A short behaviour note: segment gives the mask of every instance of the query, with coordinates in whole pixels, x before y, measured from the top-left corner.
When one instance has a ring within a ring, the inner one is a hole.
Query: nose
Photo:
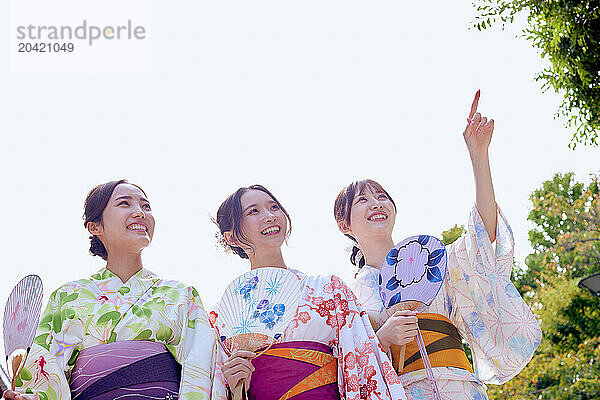
[[[265,215],[264,221],[267,223],[272,222],[274,222],[277,218],[272,212],[268,210]]]
[[[382,203],[378,200],[375,200],[375,201],[372,206],[372,209],[378,209],[383,208],[383,207]]]
[[[145,214],[142,208],[138,206],[133,215],[134,218],[145,218]]]

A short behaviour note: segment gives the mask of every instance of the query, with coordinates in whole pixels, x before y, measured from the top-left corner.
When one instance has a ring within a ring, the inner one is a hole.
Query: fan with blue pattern
[[[285,330],[291,322],[298,308],[304,283],[303,279],[288,269],[269,267],[264,267],[252,270],[236,278],[226,289],[217,308],[214,326],[219,334],[219,340],[225,352],[230,355],[237,350],[264,351],[281,338]],[[241,399],[242,388],[241,380],[233,394],[235,399]]]

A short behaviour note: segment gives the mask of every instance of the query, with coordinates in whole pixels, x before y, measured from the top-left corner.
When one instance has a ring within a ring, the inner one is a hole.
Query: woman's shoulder
[[[183,295],[188,299],[195,299],[200,300],[200,296],[198,290],[192,285],[178,280],[170,279],[162,279],[158,278],[160,279],[156,282],[155,288],[152,288],[153,292],[158,292],[173,293],[177,292]],[[173,295],[169,296],[173,298]]]

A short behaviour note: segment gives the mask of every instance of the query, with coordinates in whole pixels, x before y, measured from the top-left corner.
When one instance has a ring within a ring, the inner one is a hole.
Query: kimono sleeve
[[[215,367],[215,373],[213,382],[212,393],[212,400],[227,400],[229,391],[228,390],[226,380],[224,375],[222,372],[222,366],[228,357],[222,349],[218,347],[217,352]]]
[[[21,393],[37,394],[37,398],[44,400],[62,400],[72,398],[65,372],[71,369],[77,354],[81,347],[81,339],[83,331],[83,327],[80,320],[76,318],[76,305],[79,294],[70,287],[62,287],[51,294],[49,302],[41,317],[34,341],[24,366],[16,383],[16,390]]]
[[[365,399],[406,399],[404,389],[389,360],[381,348],[369,321],[367,314],[360,306],[351,290],[339,278],[332,276],[333,302],[335,306],[335,319],[328,318],[327,323],[333,325],[337,332],[338,382],[342,399],[350,400]]]
[[[455,242],[447,247],[448,255],[448,275],[446,283],[449,300],[450,318],[470,347],[472,352],[475,371],[479,378],[486,383],[501,384],[509,380],[520,372],[532,357],[541,340],[541,330],[536,319],[510,280],[513,261],[514,240],[512,231],[502,212],[498,208],[496,241],[494,249],[479,213],[475,207],[470,214],[466,233]]]
[[[179,398],[186,400],[206,400],[211,398],[211,389],[215,366],[216,348],[215,335],[209,324],[207,315],[196,289],[192,287],[187,288],[186,306],[180,309],[179,318],[182,325],[181,338],[174,351],[177,361],[182,364],[182,371]]]

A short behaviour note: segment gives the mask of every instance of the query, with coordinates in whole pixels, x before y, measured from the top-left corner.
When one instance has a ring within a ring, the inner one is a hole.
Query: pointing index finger
[[[475,95],[470,111],[469,115],[469,119],[471,119],[476,112],[477,111],[478,103],[480,96],[480,90],[478,90]]]

